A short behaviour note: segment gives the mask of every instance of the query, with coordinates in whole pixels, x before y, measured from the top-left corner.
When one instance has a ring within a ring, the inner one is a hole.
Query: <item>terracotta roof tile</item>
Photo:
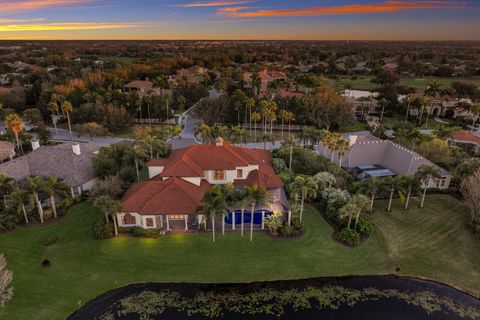
[[[466,131],[460,131],[462,132],[458,132],[453,135],[452,138],[457,141],[464,141],[474,143],[480,145],[480,136],[474,135],[473,133]]]

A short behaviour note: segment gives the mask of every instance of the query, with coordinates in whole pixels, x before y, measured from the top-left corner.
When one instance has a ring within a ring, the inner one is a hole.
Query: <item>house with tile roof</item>
[[[249,210],[245,210],[244,223],[250,223],[252,218],[258,228],[264,228],[263,218],[273,212],[286,212],[288,208],[288,202],[283,187],[283,181],[277,176],[273,167],[272,158],[270,151],[247,148],[233,145],[220,138],[213,144],[207,144],[195,145],[180,149],[174,150],[170,157],[165,159],[152,160],[147,163],[150,180],[134,184],[128,189],[122,199],[122,212],[117,214],[117,219],[119,227],[141,227],[146,229],[189,230],[203,222],[203,216],[197,212],[202,204],[203,195],[214,185],[232,184],[235,188],[243,188],[255,184],[267,190],[269,195],[270,203],[268,207],[257,207],[253,214]],[[233,208],[224,221],[234,229],[240,224],[240,211]]]
[[[469,146],[473,152],[474,153],[480,153],[480,136],[474,134],[474,133],[467,131],[461,131],[453,134],[448,140],[454,145]]]
[[[72,196],[78,195],[93,188],[97,181],[97,177],[92,164],[92,159],[100,147],[92,143],[87,144],[69,143],[61,144],[53,146],[40,146],[38,141],[33,141],[32,144],[33,151],[27,154],[4,163],[0,164],[0,171],[6,175],[20,181],[28,177],[36,176],[49,177],[53,176],[63,181],[70,187]]]

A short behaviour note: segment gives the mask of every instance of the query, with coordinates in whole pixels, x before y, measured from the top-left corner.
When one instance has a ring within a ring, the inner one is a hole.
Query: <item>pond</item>
[[[262,282],[242,284],[168,284],[152,283],[131,285],[108,292],[91,301],[67,319],[71,320],[96,319],[102,320],[173,319],[231,319],[235,320],[252,319],[266,320],[285,319],[403,319],[440,319],[480,319],[480,301],[469,295],[443,284],[406,277],[388,276],[360,276],[350,277],[317,278],[301,280]]]

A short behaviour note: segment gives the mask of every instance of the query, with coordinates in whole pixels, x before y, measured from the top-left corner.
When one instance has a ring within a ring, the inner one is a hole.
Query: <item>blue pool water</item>
[[[254,213],[254,218],[253,223],[256,224],[261,224],[262,220],[262,210],[256,210]],[[244,214],[244,223],[246,224],[250,224],[251,220],[251,211],[245,209]],[[237,210],[234,212],[235,218],[235,224],[240,226],[241,222],[241,210]],[[230,212],[229,213],[225,218],[225,223],[231,225],[233,222],[233,214],[234,213]],[[265,214],[265,218],[266,217],[272,214],[272,212],[268,210],[264,210]]]

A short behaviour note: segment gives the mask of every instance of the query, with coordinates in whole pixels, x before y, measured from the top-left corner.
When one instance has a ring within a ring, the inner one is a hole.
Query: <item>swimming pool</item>
[[[235,219],[235,224],[241,225],[241,210],[237,210],[233,213],[234,212],[229,211],[228,215],[226,215],[225,219],[225,223],[231,225],[233,222],[233,215],[234,213]],[[256,224],[261,224],[262,222],[262,210],[255,210],[253,223]],[[246,224],[250,224],[251,220],[251,211],[245,209],[244,214],[244,223]],[[265,213],[265,217],[266,217],[272,214],[272,211],[268,210],[263,210]]]

